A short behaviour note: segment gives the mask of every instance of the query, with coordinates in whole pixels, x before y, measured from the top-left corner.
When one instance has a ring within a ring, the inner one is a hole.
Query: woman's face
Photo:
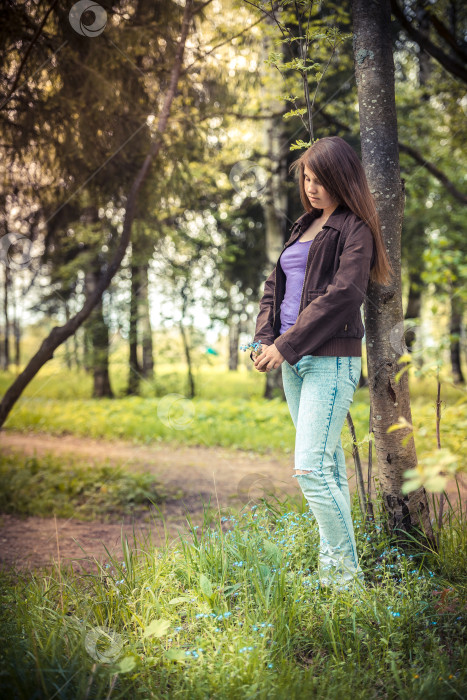
[[[306,165],[304,168],[304,187],[307,195],[312,206],[316,208],[325,210],[337,206],[337,202],[335,202],[321,184],[320,184],[315,175]]]

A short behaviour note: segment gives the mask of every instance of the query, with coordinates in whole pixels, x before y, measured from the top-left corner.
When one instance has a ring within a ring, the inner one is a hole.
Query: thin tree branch
[[[412,147],[399,141],[398,144],[399,151],[405,153],[414,159],[420,166],[424,168],[432,175],[439,180],[449,193],[462,204],[467,205],[467,196],[457,189],[456,185],[438,168],[432,163],[424,158],[422,154]],[[328,123],[336,126],[343,131],[352,132],[349,126],[345,124],[336,118],[326,113],[322,109],[321,114]]]
[[[399,151],[407,154],[411,157],[437,179],[441,182],[449,193],[462,204],[467,205],[467,196],[457,189],[457,188],[447,176],[432,163],[428,161],[417,151],[409,145],[398,142]]]
[[[402,10],[399,6],[397,0],[391,0],[391,8],[394,15],[411,38],[415,40],[421,48],[434,58],[449,72],[463,81],[467,83],[467,68],[453,59],[440,48],[433,43],[427,36],[415,28],[407,18]]]
[[[439,18],[429,12],[426,12],[429,20],[437,32],[439,36],[443,38],[464,62],[467,62],[467,45],[461,38],[461,45],[458,43],[456,38]]]
[[[302,41],[303,37],[300,13],[295,0],[294,4],[295,8],[295,12],[299,29],[299,48],[304,68],[301,72],[304,91],[305,101],[307,109],[308,123],[308,132],[310,137],[310,141],[313,142],[314,138],[313,127],[313,119],[312,112],[313,106],[310,102],[310,98],[308,80],[306,68],[306,63],[308,43],[307,35],[305,38],[305,46],[302,45]]]

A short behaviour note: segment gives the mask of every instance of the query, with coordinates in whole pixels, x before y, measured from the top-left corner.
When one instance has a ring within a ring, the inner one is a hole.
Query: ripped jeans
[[[320,538],[318,569],[321,585],[346,584],[352,581],[364,581],[363,573],[359,565],[351,512],[349,490],[344,453],[341,442],[341,432],[360,378],[361,368],[361,356],[321,356],[305,355],[293,366],[286,361],[281,364],[284,390],[291,416],[296,430],[295,453],[295,470],[302,473],[294,474],[318,523]]]

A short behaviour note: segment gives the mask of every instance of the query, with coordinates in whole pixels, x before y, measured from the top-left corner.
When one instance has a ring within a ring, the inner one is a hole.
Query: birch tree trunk
[[[406,349],[403,334],[403,318],[401,276],[401,234],[404,205],[404,191],[400,176],[393,62],[390,25],[391,16],[389,0],[352,0],[354,54],[359,104],[362,159],[369,185],[375,197],[382,228],[383,238],[395,273],[389,286],[383,286],[370,282],[364,305],[368,360],[368,378],[379,479],[390,530],[409,531],[414,527],[422,528],[430,542],[434,544],[428,501],[424,487],[404,496],[401,492],[404,471],[418,465],[413,437],[404,445],[402,441],[410,430],[403,429],[387,434],[387,428],[397,422],[401,415],[412,424],[408,376],[406,371],[399,382],[395,382],[395,375],[401,368],[397,360]]]

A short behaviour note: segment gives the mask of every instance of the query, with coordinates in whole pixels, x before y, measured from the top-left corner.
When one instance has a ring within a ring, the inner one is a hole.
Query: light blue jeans
[[[321,585],[346,584],[365,580],[358,560],[350,504],[349,490],[344,453],[341,442],[341,432],[360,378],[361,368],[361,357],[354,356],[342,357],[305,355],[293,366],[286,361],[281,364],[284,390],[291,416],[296,430],[295,451],[295,469],[308,473],[295,475],[319,527],[320,543],[318,569]]]

